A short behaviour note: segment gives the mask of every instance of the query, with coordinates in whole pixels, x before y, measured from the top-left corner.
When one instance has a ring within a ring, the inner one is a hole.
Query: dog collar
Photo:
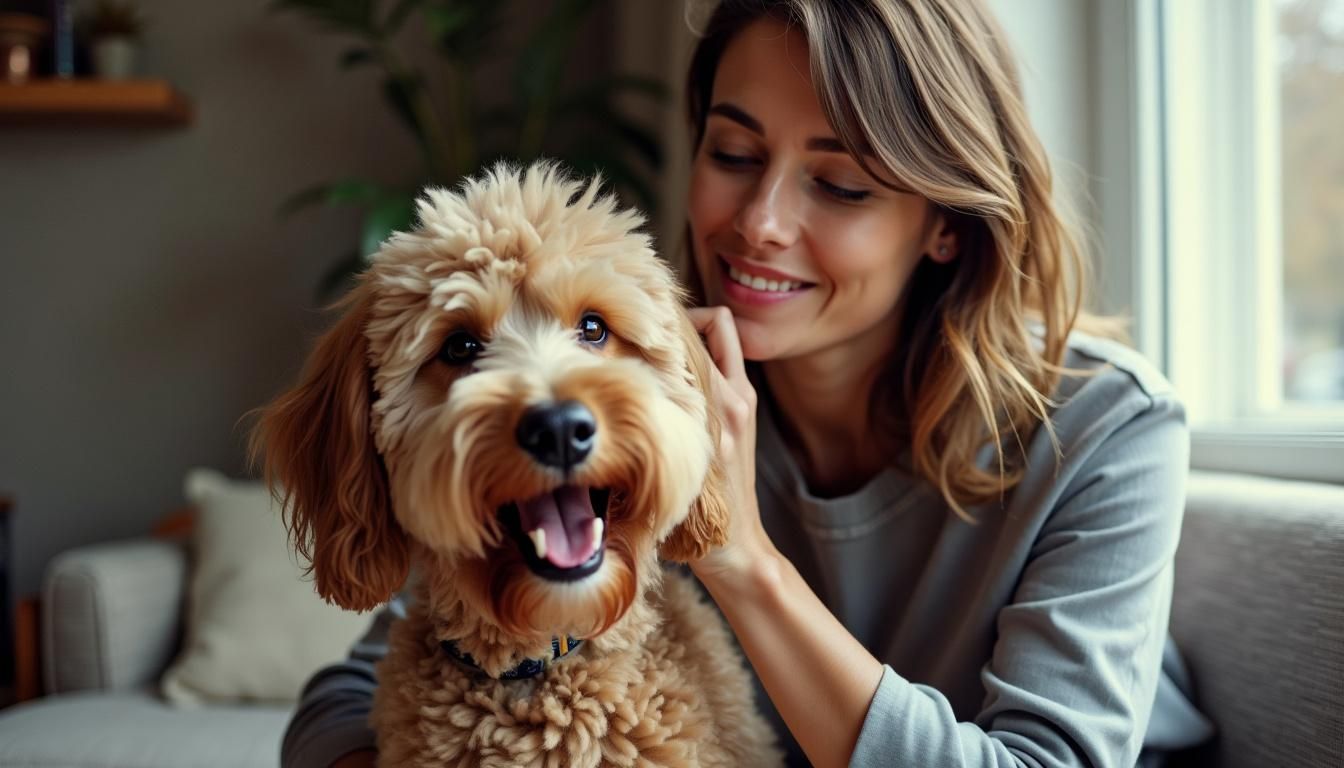
[[[498,679],[505,680],[513,680],[526,679],[538,676],[552,663],[568,655],[582,644],[582,640],[568,636],[563,638],[553,637],[551,642],[552,656],[548,659],[528,658],[515,667],[502,673]],[[461,651],[453,640],[442,640],[441,646],[445,653],[459,663],[482,675],[487,674],[469,654]]]

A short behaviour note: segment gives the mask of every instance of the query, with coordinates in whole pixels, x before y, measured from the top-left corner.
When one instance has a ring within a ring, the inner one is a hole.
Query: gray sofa
[[[1241,767],[1339,768],[1344,765],[1344,487],[1197,473],[1192,476],[1183,538],[1177,557],[1172,632],[1184,652],[1203,708],[1219,726],[1220,736],[1209,748],[1185,757],[1184,764]],[[187,766],[274,766],[288,710],[241,706],[181,710],[162,703],[154,693],[154,683],[174,652],[186,582],[186,562],[181,548],[166,542],[137,541],[88,547],[66,553],[51,563],[45,587],[43,636],[48,697],[0,712],[0,765],[37,768],[161,768]]]
[[[45,697],[0,711],[0,766],[19,768],[238,768],[279,765],[279,742],[291,710],[272,706],[213,706],[187,710],[167,703],[157,695],[157,680],[177,652],[188,582],[187,548],[173,541],[144,539],[95,545],[64,552],[49,563],[43,588],[42,649]]]
[[[1286,766],[1297,768],[1344,767],[1344,486],[1266,480],[1236,475],[1194,473],[1191,479],[1181,543],[1177,554],[1171,630],[1188,663],[1201,706],[1219,728],[1219,738],[1192,764],[1242,768]]]

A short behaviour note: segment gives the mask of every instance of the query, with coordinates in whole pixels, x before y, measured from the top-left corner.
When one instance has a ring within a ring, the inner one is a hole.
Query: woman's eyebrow
[[[764,128],[760,122],[740,108],[730,103],[720,102],[710,107],[707,114],[712,115],[720,115],[741,125],[752,132],[764,137],[765,133]]]
[[[756,134],[765,137],[765,131],[761,122],[737,106],[726,102],[720,102],[710,107],[707,114],[712,115],[718,115],[733,121]],[[833,137],[815,137],[807,140],[804,147],[809,150],[840,153],[848,154],[848,151],[838,139]]]

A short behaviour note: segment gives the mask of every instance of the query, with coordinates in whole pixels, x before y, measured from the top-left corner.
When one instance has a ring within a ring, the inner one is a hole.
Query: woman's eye
[[[830,183],[823,179],[818,178],[816,181],[819,187],[828,194],[840,200],[848,202],[858,202],[867,198],[872,193],[862,190],[855,190],[835,185]]]
[[[712,150],[709,155],[717,162],[725,167],[734,168],[741,168],[750,166],[756,163],[755,158],[748,156],[731,154],[718,150]]]
[[[439,359],[451,365],[464,365],[474,361],[483,349],[483,345],[476,337],[465,331],[456,331],[445,340],[438,355]]]
[[[588,314],[581,319],[578,328],[581,340],[587,344],[600,345],[606,341],[608,334],[607,327],[601,318],[594,314]]]

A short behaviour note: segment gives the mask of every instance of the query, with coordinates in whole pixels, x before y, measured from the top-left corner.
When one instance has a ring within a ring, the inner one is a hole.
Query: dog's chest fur
[[[416,609],[390,629],[388,656],[379,666],[373,718],[379,741],[380,766],[764,766],[782,763],[773,734],[753,706],[751,682],[721,618],[685,576],[669,572],[662,585],[661,622],[637,651],[592,657],[587,645],[531,681],[500,682],[469,673],[438,650],[429,619]]]

